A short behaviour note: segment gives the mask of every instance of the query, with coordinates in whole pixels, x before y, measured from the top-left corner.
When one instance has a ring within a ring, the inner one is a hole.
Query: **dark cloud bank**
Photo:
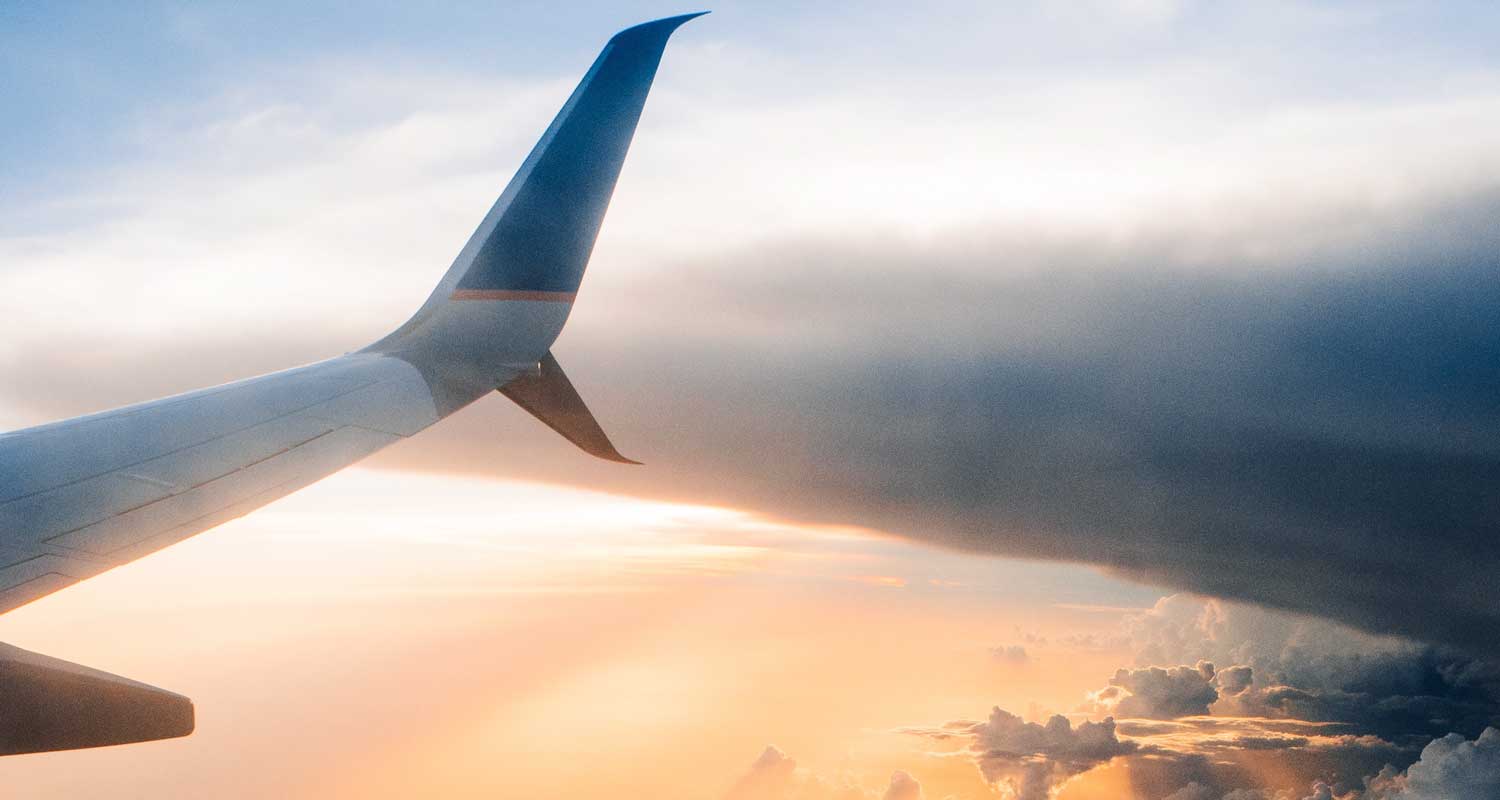
[[[975,552],[1093,563],[1141,580],[1331,617],[1364,628],[1500,654],[1500,225],[1500,194],[1482,194],[1395,211],[1356,209],[1263,215],[1213,233],[1161,230],[1118,239],[1009,230],[973,231],[925,241],[791,242],[622,279],[600,260],[557,353],[623,451],[648,463],[638,470],[590,463],[496,396],[378,459],[380,465],[508,474],[740,506],[784,517],[868,526]],[[74,412],[74,394],[35,389],[87,381],[90,400],[108,397],[111,377],[138,391],[142,372],[183,376],[178,389],[194,385],[181,353],[102,347],[67,364],[43,347],[10,367],[10,398]],[[262,330],[211,348],[213,370],[224,371],[237,350],[260,366],[267,348],[288,351],[327,343],[327,332],[301,331],[294,346]]]
[[[1259,222],[1232,233],[1140,236],[1121,243],[1015,233],[976,233],[927,244],[886,242],[864,247],[785,245],[709,264],[678,264],[664,277],[622,288],[597,280],[577,332],[557,349],[621,448],[649,465],[629,472],[583,463],[496,401],[394,455],[387,463],[464,466],[743,506],[798,519],[861,524],[976,552],[1087,562],[1142,580],[1331,617],[1364,628],[1500,654],[1500,224],[1500,195],[1486,195],[1403,214],[1343,213],[1297,223]],[[518,431],[524,466],[493,428]]]

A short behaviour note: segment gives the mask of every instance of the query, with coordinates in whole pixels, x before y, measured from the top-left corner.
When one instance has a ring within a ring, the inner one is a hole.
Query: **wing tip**
[[[710,13],[708,10],[700,11],[662,18],[638,24],[620,31],[612,37],[611,41],[617,41],[621,39],[649,33],[659,34],[664,37],[668,36],[679,27],[687,22]]]

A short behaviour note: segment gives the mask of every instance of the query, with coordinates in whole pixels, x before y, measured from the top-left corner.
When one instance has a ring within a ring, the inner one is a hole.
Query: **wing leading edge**
[[[549,352],[567,318],[667,39],[692,14],[650,22],[623,31],[611,39],[426,302],[408,322],[363,351],[311,365],[128,407],[0,435],[0,613],[248,513],[417,432],[497,389],[591,455],[631,464],[615,450]],[[192,730],[191,703],[171,693],[12,648],[0,651],[0,707],[37,712],[0,714],[0,754],[104,745],[184,735]],[[66,718],[45,710],[94,701],[95,712]]]

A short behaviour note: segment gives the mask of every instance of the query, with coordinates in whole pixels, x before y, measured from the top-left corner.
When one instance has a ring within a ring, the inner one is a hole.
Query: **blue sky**
[[[360,4],[288,3],[249,7],[230,3],[56,4],[17,2],[0,9],[7,106],[22,111],[24,123],[8,125],[0,140],[0,175],[31,183],[137,155],[142,145],[127,134],[138,117],[164,105],[183,105],[246,84],[277,92],[296,91],[298,71],[333,61],[407,63],[477,75],[536,77],[566,74],[591,56],[595,42],[631,22],[682,11],[657,4],[450,3],[434,10],[401,3]],[[1353,100],[1429,91],[1486,63],[1496,24],[1485,3],[1331,3],[1312,6],[1284,3],[1234,8],[1161,0],[1076,5],[1072,11],[1016,5],[981,8],[953,2],[914,8],[904,4],[727,4],[699,36],[789,53],[815,76],[803,90],[834,92],[853,70],[880,81],[1007,80],[1045,80],[1193,60],[1276,66],[1260,75],[1268,94]]]

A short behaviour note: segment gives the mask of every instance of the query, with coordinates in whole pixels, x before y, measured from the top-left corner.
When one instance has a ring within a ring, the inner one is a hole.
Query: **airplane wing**
[[[0,613],[255,510],[421,430],[492,391],[500,391],[590,454],[632,464],[615,450],[550,354],[573,302],[667,39],[694,14],[653,21],[622,31],[610,40],[426,302],[407,323],[363,350],[319,363],[124,408],[0,435]],[[93,746],[185,735],[193,728],[191,704],[176,694],[7,646],[0,646],[0,754]]]

